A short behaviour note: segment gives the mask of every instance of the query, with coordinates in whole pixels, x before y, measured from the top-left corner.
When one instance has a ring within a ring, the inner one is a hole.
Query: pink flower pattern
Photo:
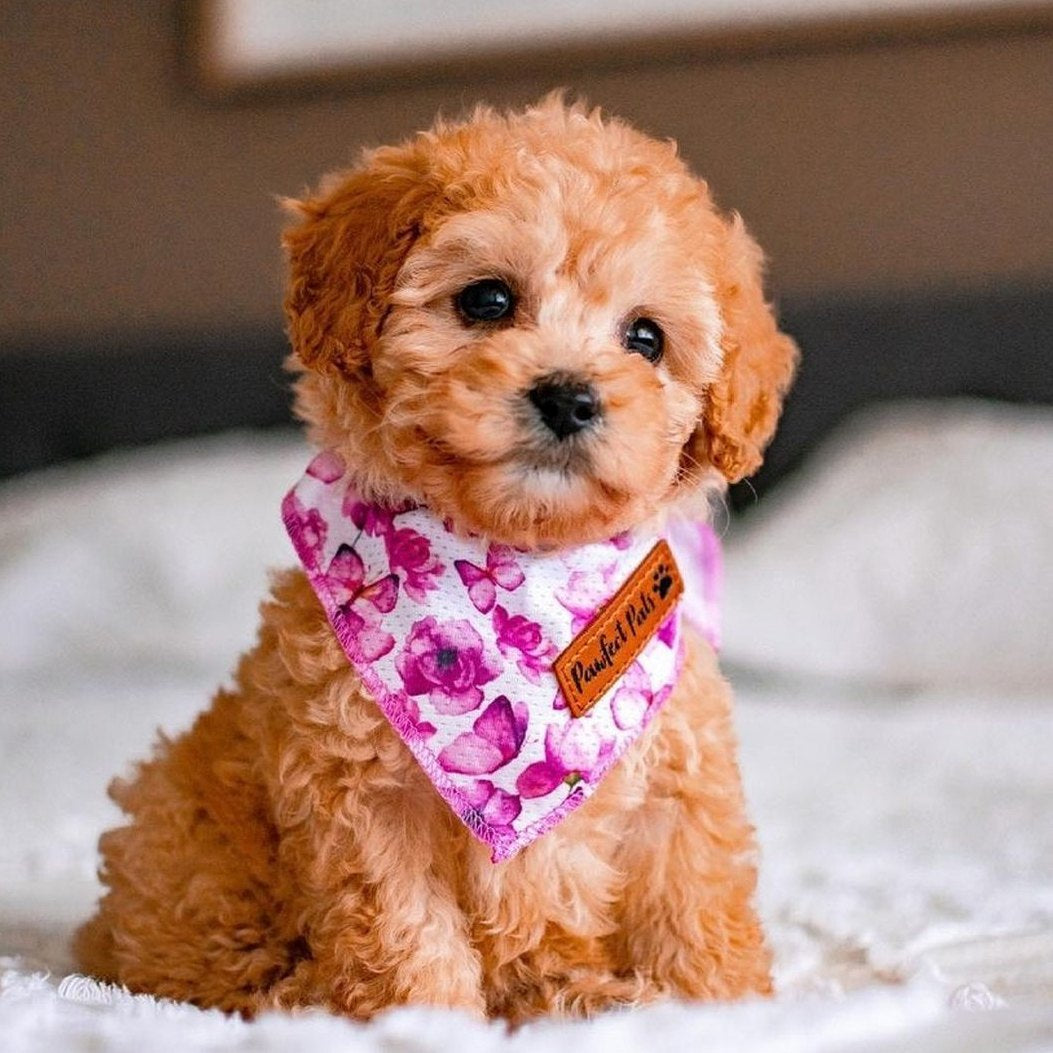
[[[611,702],[612,714],[615,725],[621,730],[633,729],[639,725],[653,701],[654,695],[650,680],[637,663],[633,663],[622,678],[613,695]]]
[[[496,787],[490,780],[477,780],[466,789],[464,795],[474,814],[464,816],[471,826],[471,819],[477,816],[498,836],[509,841],[513,840],[517,834],[512,825],[522,810],[522,803],[518,796]]]
[[[427,695],[430,703],[439,714],[458,715],[477,709],[483,700],[482,686],[494,679],[501,670],[501,659],[487,650],[479,633],[467,620],[456,620],[440,623],[432,615],[415,622],[395,664],[407,695]]]
[[[384,536],[389,562],[393,569],[403,574],[403,586],[407,595],[419,603],[426,603],[427,592],[439,588],[439,580],[446,569],[432,552],[430,543],[426,537],[409,527],[395,528],[393,524]]]
[[[348,657],[366,687],[430,777],[437,790],[475,834],[491,845],[495,861],[508,858],[580,804],[640,733],[670,693],[683,650],[678,614],[666,620],[616,683],[584,717],[573,718],[558,686],[552,665],[646,556],[656,539],[624,534],[605,542],[550,554],[521,552],[457,532],[454,525],[413,504],[387,508],[361,499],[341,458],[329,450],[318,455],[283,504],[283,517],[305,570]],[[682,555],[707,589],[705,617],[712,619],[719,572],[719,544],[708,528],[693,528],[687,539],[700,550]],[[702,632],[715,640],[715,623],[702,620]]]
[[[318,567],[328,533],[327,525],[318,508],[306,508],[297,496],[292,496],[292,500],[287,503],[286,521],[290,531],[295,531],[301,540],[301,558],[307,568],[312,570]]]
[[[503,606],[497,605],[494,611],[492,621],[498,649],[505,658],[515,658],[520,672],[533,684],[539,684],[543,673],[551,668],[552,660],[558,655],[555,645],[545,639],[540,624],[522,615],[510,615]]]
[[[617,589],[610,586],[618,563],[606,562],[586,569],[572,571],[566,579],[566,583],[555,592],[555,598],[572,616],[572,630],[575,636],[586,627],[604,603]]]
[[[389,696],[389,715],[395,724],[401,728],[405,727],[409,733],[418,738],[427,738],[435,734],[437,730],[434,724],[422,719],[419,705],[417,701],[403,692],[397,692]]]
[[[604,767],[614,748],[614,738],[603,738],[587,716],[561,726],[552,723],[546,731],[544,742],[544,759],[528,766],[518,777],[516,784],[521,798],[534,798],[548,795],[562,783],[573,789],[581,781],[592,783],[595,772]]]
[[[346,469],[342,457],[333,450],[323,450],[313,458],[307,469],[307,474],[327,484],[337,481],[342,477]]]
[[[342,505],[343,514],[361,531],[370,536],[379,537],[384,536],[394,528],[394,518],[397,513],[391,509],[361,501],[354,493],[349,493]]]

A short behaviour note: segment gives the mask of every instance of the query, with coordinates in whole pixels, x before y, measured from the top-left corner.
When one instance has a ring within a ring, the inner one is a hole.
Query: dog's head
[[[534,108],[507,116],[482,109],[462,124],[441,124],[402,145],[372,151],[358,168],[329,178],[316,195],[290,205],[299,220],[284,236],[292,273],[286,305],[295,361],[301,369],[296,404],[317,443],[340,450],[370,497],[418,500],[465,529],[512,545],[547,547],[599,539],[643,522],[679,500],[755,471],[774,428],[797,354],[793,342],[779,331],[762,295],[762,255],[736,215],[726,219],[715,210],[705,184],[691,176],[670,143],[655,142],[618,121],[551,97]]]

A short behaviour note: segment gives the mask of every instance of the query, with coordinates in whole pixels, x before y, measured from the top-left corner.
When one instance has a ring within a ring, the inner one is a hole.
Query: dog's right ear
[[[429,178],[424,152],[411,144],[383,148],[368,154],[360,167],[328,177],[317,193],[301,201],[286,199],[282,205],[299,221],[284,231],[283,240],[289,263],[289,283],[284,305],[292,348],[304,366],[322,370],[333,368],[355,374],[368,364],[368,350],[379,335],[398,274],[413,243],[421,233],[423,217],[436,191]]]

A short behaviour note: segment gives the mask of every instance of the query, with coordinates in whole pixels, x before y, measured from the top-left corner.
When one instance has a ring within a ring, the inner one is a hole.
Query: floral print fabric
[[[455,533],[424,507],[383,508],[360,500],[338,455],[328,451],[317,455],[283,503],[283,519],[301,562],[348,657],[379,706],[429,776],[436,789],[471,831],[491,847],[494,862],[506,860],[586,800],[610,767],[642,731],[672,690],[682,657],[679,609],[674,612],[604,697],[585,716],[573,718],[552,671],[552,663],[611,598],[649,552],[656,539],[625,534],[606,542],[545,554],[526,553]],[[693,594],[683,605],[690,619],[716,644],[716,589],[719,583],[719,545],[709,528],[691,523],[670,539]]]

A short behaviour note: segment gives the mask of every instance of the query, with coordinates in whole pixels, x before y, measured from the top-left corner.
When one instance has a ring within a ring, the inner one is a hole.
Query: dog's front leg
[[[469,835],[435,792],[422,769],[373,703],[327,626],[324,613],[302,573],[292,573],[277,581],[273,603],[266,606],[260,646],[243,663],[238,676],[257,699],[248,721],[257,737],[276,840],[274,848],[285,928],[300,935],[299,961],[262,996],[260,1007],[319,1005],[363,1019],[391,1005],[417,1003],[457,1007],[482,1016],[484,1009],[480,963],[468,937],[468,925],[458,903],[458,880]]]
[[[327,696],[344,700],[339,711],[325,710],[338,728],[321,735],[316,725],[297,720],[276,738],[271,756],[278,758],[272,789],[279,839],[279,868],[288,885],[287,906],[304,941],[303,961],[271,991],[271,1005],[320,1004],[338,1012],[364,1019],[394,1004],[425,1004],[462,1009],[480,1016],[485,1012],[479,956],[470,943],[467,920],[458,902],[458,879],[468,834],[434,791],[412,755],[361,690],[353,673],[346,669],[332,674]]]
[[[746,816],[730,718],[730,693],[707,646],[695,643],[676,690],[655,722],[644,757],[649,784],[644,805],[634,814],[619,857],[620,870],[627,875],[614,945],[619,971],[646,976],[658,993],[687,998],[724,999],[771,992],[770,957],[753,904],[756,876],[755,846],[752,828]]]
[[[368,814],[352,805],[321,822],[315,818],[283,839],[282,858],[298,870],[297,899],[309,959],[274,991],[274,1003],[285,1006],[308,1003],[322,1004],[334,1011],[364,1019],[394,1004],[425,1004],[462,1009],[480,1017],[485,1013],[479,957],[470,944],[465,918],[457,902],[449,867],[450,841],[444,858],[434,830],[445,824],[424,816],[430,804],[416,811],[406,794],[391,792],[390,784],[370,800]]]

